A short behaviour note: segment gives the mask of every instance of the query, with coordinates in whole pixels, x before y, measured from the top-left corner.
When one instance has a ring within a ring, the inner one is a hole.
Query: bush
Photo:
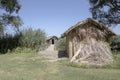
[[[20,46],[23,47],[34,49],[38,49],[45,44],[46,36],[45,32],[39,29],[38,30],[34,30],[31,28],[21,31],[22,37],[21,35],[20,42]]]
[[[14,35],[4,34],[4,35],[0,37],[0,53],[6,53],[8,50],[11,51],[20,45],[19,42],[19,40],[21,36],[21,35],[17,33],[13,36]]]
[[[115,36],[111,38],[110,37],[109,43],[111,47],[112,52],[115,53],[120,53],[120,34],[119,36]]]
[[[60,51],[62,51],[66,50],[66,38],[62,38],[58,40],[56,45],[56,49]]]
[[[21,50],[21,48],[32,48],[30,49],[38,51],[40,49],[44,49],[45,44],[46,36],[45,32],[40,29],[36,30],[33,30],[32,28],[28,28],[30,29],[22,30],[22,31],[17,33],[14,35],[4,34],[4,35],[0,37],[0,53],[7,53],[8,50],[9,52],[14,50],[14,49],[18,50],[19,53]]]

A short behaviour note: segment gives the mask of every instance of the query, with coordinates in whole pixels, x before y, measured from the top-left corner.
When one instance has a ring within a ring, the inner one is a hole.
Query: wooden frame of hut
[[[114,33],[104,25],[103,24],[96,21],[90,18],[88,18],[88,19],[81,22],[79,22],[75,25],[68,29],[66,32],[62,34],[62,37],[66,37],[67,47],[67,51],[68,55],[71,60],[71,61],[83,63],[98,64],[104,64],[113,62],[113,60],[110,49],[107,47],[109,46],[107,46],[105,41],[110,38],[110,37],[115,35],[115,33]]]
[[[49,45],[52,44],[56,44],[56,43],[58,39],[59,38],[55,36],[52,36],[48,37],[46,41]]]

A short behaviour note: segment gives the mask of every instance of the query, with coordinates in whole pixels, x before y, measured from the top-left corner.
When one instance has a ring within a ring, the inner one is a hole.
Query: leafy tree
[[[114,26],[118,24],[120,24],[120,0],[89,0],[90,6],[91,4],[90,10],[92,14],[92,16],[95,20],[96,19],[101,22],[109,26]]]
[[[0,9],[2,13],[0,15],[0,31],[1,33],[5,31],[4,30],[5,26],[9,25],[14,26],[18,31],[19,27],[20,25],[21,27],[22,21],[18,15],[17,16],[19,9],[20,11],[21,6],[18,1],[19,0],[0,0]]]
[[[44,46],[46,38],[46,33],[40,29],[34,30],[32,28],[28,28],[28,29],[21,31],[21,35],[22,35],[19,41],[20,41],[21,48],[22,47],[30,48],[34,49],[38,49],[42,46]]]

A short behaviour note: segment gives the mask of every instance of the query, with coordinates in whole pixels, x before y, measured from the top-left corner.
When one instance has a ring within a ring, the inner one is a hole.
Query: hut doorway
[[[54,44],[54,39],[52,39],[52,44]]]

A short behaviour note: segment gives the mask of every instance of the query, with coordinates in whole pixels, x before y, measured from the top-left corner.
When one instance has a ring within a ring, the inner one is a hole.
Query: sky
[[[22,27],[22,28],[26,28],[31,27],[34,29],[40,29],[44,30],[47,34],[47,36],[51,36],[55,35],[59,37],[60,37],[62,33],[63,33],[69,28],[73,25],[80,21],[84,20],[88,18],[90,18],[92,17],[90,12],[89,9],[90,6],[88,0],[19,0],[19,1],[22,6],[19,12],[19,15],[22,19],[24,23]],[[118,26],[113,29],[117,34],[120,34],[120,30],[119,26]]]

